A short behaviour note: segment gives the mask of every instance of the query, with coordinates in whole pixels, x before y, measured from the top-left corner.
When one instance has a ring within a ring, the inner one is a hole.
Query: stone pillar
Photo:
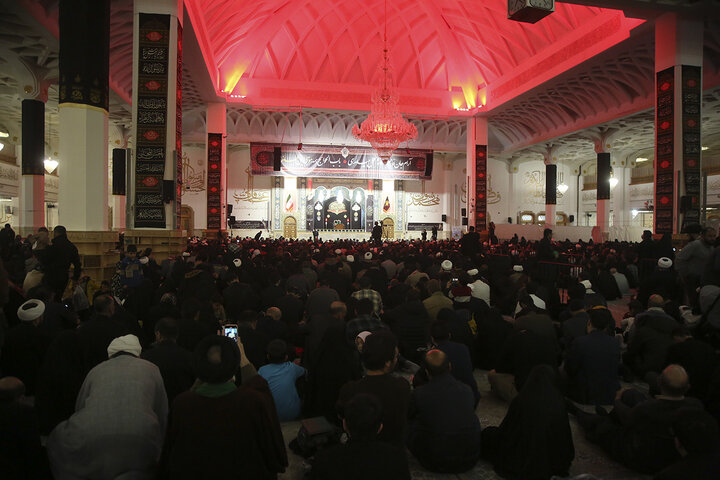
[[[656,115],[655,180],[654,220],[655,233],[680,233],[684,224],[699,222],[699,202],[701,178],[701,111],[702,101],[703,19],[687,19],[673,13],[666,13],[657,19],[655,25]]]
[[[626,206],[626,192],[629,181],[629,170],[623,166],[614,165],[613,169],[613,176],[618,182],[611,192],[612,199],[611,201],[613,213],[613,229],[617,232],[621,232],[621,235],[626,235],[627,228],[629,225],[629,217],[630,213]],[[617,237],[622,240],[631,240],[626,236],[623,238]]]
[[[45,183],[44,170],[45,148],[45,102],[38,99],[23,99],[22,104],[22,178],[20,188],[20,234],[24,236],[30,233],[36,232],[39,227],[45,226],[45,203],[44,199]]]
[[[110,0],[61,0],[59,6],[59,41],[60,87],[59,91],[60,151],[59,175],[60,179],[59,200],[59,222],[69,231],[106,231],[108,226],[108,121]]]
[[[488,128],[487,117],[472,117],[467,120],[466,167],[466,179],[468,196],[467,209],[468,227],[475,226],[477,231],[483,231],[487,229],[487,200],[486,196],[487,182],[487,156]]]
[[[207,133],[207,143],[206,147],[208,171],[207,178],[207,230],[223,231],[227,228],[226,211],[227,202],[226,175],[226,103],[207,103],[206,125]]]
[[[151,228],[173,230],[180,228],[182,167],[181,136],[181,86],[183,2],[176,0],[136,0],[134,5],[133,56],[133,123],[135,127],[135,155],[128,167],[130,170],[128,192],[132,202],[133,228]]]

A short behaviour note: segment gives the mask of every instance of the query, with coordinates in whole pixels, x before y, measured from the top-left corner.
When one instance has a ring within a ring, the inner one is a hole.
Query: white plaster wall
[[[510,179],[510,173],[506,162],[488,158],[488,176],[487,203],[488,221],[492,221],[496,224],[507,224],[507,217],[512,217],[515,224],[515,212],[511,210]]]
[[[233,205],[233,214],[238,221],[246,220],[257,221],[268,221],[271,198],[271,176],[253,176],[249,174],[250,168],[250,154],[249,145],[228,145],[227,149],[227,203]],[[286,178],[284,183],[286,189],[296,190],[294,178]],[[297,213],[298,203],[297,194],[295,200],[295,210]],[[282,196],[283,206],[287,194]]]
[[[183,146],[183,163],[187,163],[188,167],[184,168],[183,188],[181,201],[184,206],[188,206],[192,208],[194,213],[194,229],[197,231],[202,230],[207,228],[207,172],[206,151],[204,146],[192,145],[194,146]]]

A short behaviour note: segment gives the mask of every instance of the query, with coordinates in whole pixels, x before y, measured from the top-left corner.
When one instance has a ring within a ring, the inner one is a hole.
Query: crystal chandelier
[[[361,126],[354,125],[351,132],[355,138],[368,142],[377,152],[383,163],[387,163],[393,152],[401,142],[415,139],[418,134],[416,127],[405,120],[398,110],[398,95],[392,83],[392,68],[390,64],[387,42],[387,0],[385,0],[385,24],[382,71],[381,83],[371,97],[371,111],[366,120],[362,122]]]

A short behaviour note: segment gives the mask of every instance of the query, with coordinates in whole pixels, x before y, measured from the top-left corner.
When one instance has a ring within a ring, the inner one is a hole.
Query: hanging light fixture
[[[366,120],[362,122],[361,126],[354,125],[352,129],[353,137],[370,143],[384,164],[390,159],[394,150],[398,147],[401,142],[413,140],[417,137],[418,133],[415,125],[406,121],[398,110],[398,95],[392,80],[392,67],[390,63],[387,39],[387,0],[385,0],[385,17],[383,59],[381,67],[381,83],[371,97],[371,111]]]

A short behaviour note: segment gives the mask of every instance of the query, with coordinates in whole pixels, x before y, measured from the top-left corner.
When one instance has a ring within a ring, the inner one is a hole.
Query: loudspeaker
[[[507,217],[508,224],[512,224],[512,217]]]
[[[429,152],[431,153],[426,154],[426,161],[425,166],[424,177],[430,177],[432,176],[433,164],[434,156],[433,152]]]
[[[597,200],[610,199],[610,176],[611,170],[610,153],[597,153]]]
[[[172,180],[163,180],[163,202],[168,203],[172,202],[175,198],[175,182]]]
[[[115,148],[112,151],[112,159],[113,163],[112,168],[112,195],[126,195],[126,161],[127,149]]]
[[[573,223],[575,220],[575,216],[571,214],[572,215],[569,215],[568,219],[569,223]]]
[[[557,202],[557,165],[552,164],[548,164],[546,167],[546,173],[545,177],[546,187],[546,192],[545,203],[549,205],[555,205]]]
[[[227,204],[227,212],[228,218],[232,213],[233,209],[233,205],[231,204]]]
[[[462,225],[468,225],[468,219],[467,217],[463,217],[462,220]]]
[[[234,225],[236,221],[236,217],[234,216],[228,216],[228,218],[227,220],[229,225]]]
[[[275,172],[281,171],[281,148],[279,147],[275,147],[273,151],[273,171],[277,171]]]
[[[447,216],[446,214],[442,214],[441,221],[443,222],[447,222]]]
[[[467,209],[465,208],[461,208],[461,215],[462,217],[466,217],[467,215]]]

